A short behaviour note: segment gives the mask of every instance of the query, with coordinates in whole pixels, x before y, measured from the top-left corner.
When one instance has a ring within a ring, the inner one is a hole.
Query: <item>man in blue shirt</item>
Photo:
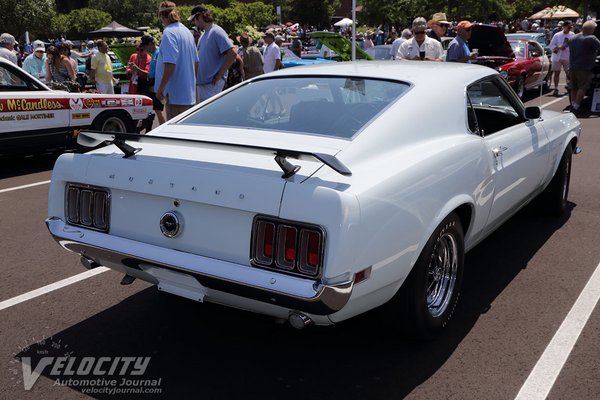
[[[475,60],[477,57],[477,53],[470,51],[467,42],[471,36],[473,23],[465,20],[458,23],[457,28],[457,35],[450,43],[447,52],[446,61],[466,63],[470,63],[470,60]]]
[[[203,101],[221,92],[226,82],[228,70],[236,60],[236,53],[233,45],[226,33],[221,27],[214,23],[213,17],[210,11],[201,4],[193,8],[192,14],[188,20],[193,22],[200,30],[204,31],[197,45],[199,60],[197,70],[197,103]]]
[[[155,90],[157,99],[166,104],[166,120],[170,119],[192,107],[195,103],[196,64],[198,60],[194,39],[189,29],[180,22],[180,17],[177,12],[175,3],[168,1],[163,1],[159,7],[159,16],[164,27],[156,68]]]

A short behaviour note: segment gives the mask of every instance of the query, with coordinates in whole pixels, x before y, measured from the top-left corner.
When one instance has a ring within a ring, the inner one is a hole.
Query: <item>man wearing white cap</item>
[[[4,58],[8,60],[18,66],[17,57],[14,51],[14,47],[16,43],[14,36],[8,33],[2,33],[0,36],[0,57]]]
[[[44,79],[46,75],[46,71],[45,67],[46,61],[45,48],[44,43],[40,40],[35,40],[33,43],[33,50],[31,54],[25,58],[22,68],[27,72],[33,76],[37,78]]]

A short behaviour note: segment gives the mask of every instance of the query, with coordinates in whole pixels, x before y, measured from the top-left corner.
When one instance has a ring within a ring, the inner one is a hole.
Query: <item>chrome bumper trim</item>
[[[153,266],[184,273],[194,277],[199,283],[207,288],[240,296],[290,309],[317,315],[329,315],[342,309],[348,301],[352,293],[354,282],[353,276],[340,282],[330,283],[283,275],[273,272],[160,247],[68,225],[56,216],[46,219],[47,226],[55,241],[68,250],[95,261],[99,264],[110,268],[113,264],[136,270],[143,270],[142,266]]]

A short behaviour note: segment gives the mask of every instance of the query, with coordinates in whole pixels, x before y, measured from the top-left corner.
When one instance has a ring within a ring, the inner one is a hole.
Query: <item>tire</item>
[[[523,99],[525,92],[524,81],[525,81],[523,76],[521,74],[517,79],[516,83],[515,84],[515,91],[516,93],[520,99]]]
[[[552,77],[552,73],[550,70],[544,79],[542,86],[543,90],[545,91],[549,90],[551,86]]]
[[[112,112],[106,112],[97,117],[94,121],[92,125],[92,129],[100,131],[109,132],[116,132],[120,133],[133,132],[133,124],[131,118],[127,115],[123,113],[111,111]]]
[[[430,340],[437,336],[445,327],[451,319],[459,298],[464,268],[464,241],[462,225],[456,213],[451,213],[436,229],[428,241],[407,279],[397,295],[397,301],[401,302],[402,321],[407,329],[403,329],[416,338],[422,340]]]
[[[564,214],[567,208],[568,202],[568,195],[569,191],[573,149],[570,143],[563,154],[556,172],[551,181],[540,197],[544,211],[547,214],[558,217]]]

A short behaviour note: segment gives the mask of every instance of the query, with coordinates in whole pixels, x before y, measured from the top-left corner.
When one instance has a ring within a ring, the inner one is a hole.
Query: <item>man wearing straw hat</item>
[[[448,28],[451,23],[447,21],[446,14],[441,12],[433,14],[432,19],[428,21],[428,27],[431,29],[427,32],[427,36],[431,38],[436,40],[441,43],[441,38],[445,36]]]
[[[260,51],[256,46],[252,46],[253,41],[247,32],[243,32],[236,38],[240,45],[239,53],[243,60],[245,76],[248,79],[260,75],[264,73],[263,66],[264,62],[263,57]]]

